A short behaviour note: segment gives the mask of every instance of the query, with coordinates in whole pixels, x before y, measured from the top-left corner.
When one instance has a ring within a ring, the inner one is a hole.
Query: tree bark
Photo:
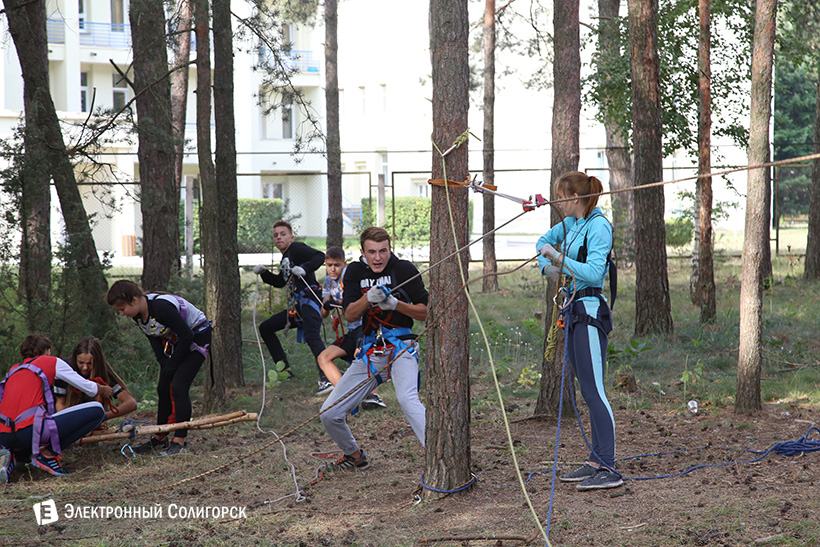
[[[635,261],[634,240],[634,193],[630,192],[612,194],[613,216],[612,220],[614,232],[613,259],[620,267],[629,267]],[[628,143],[616,120],[608,119],[604,122],[606,137],[606,152],[609,169],[609,185],[611,191],[619,191],[629,187],[631,175],[631,158]],[[599,49],[602,56],[622,56],[618,29],[620,0],[598,0],[599,20]],[[607,77],[605,71],[599,69],[603,77]]]
[[[712,246],[712,177],[698,178],[698,202],[697,261],[693,251],[693,282],[697,296],[695,304],[700,306],[700,323],[710,323],[716,316],[716,302]],[[699,103],[698,136],[699,158],[698,170],[700,175],[711,173],[711,72],[710,57],[711,25],[710,0],[698,0],[699,24],[699,55],[698,59],[699,87]]]
[[[46,332],[51,321],[49,305],[51,294],[51,241],[50,218],[51,195],[50,190],[50,174],[41,168],[38,158],[43,151],[42,146],[43,141],[38,134],[38,128],[35,123],[26,123],[24,138],[24,156],[18,159],[18,173],[20,185],[20,202],[19,221],[22,228],[22,234],[20,250],[19,292],[24,304],[26,326],[30,332]],[[24,95],[26,120],[35,120],[42,101],[51,99],[47,89],[44,97],[41,90],[31,90],[24,85]]]
[[[632,80],[634,158],[631,182],[632,187],[663,180],[662,159],[662,125],[660,105],[659,64],[657,45],[657,0],[628,0],[629,20],[630,61]],[[664,193],[663,186],[637,191],[635,196],[636,214],[636,336],[643,336],[650,333],[671,333],[673,328],[667,269],[664,215]]]
[[[216,248],[204,248],[206,301],[208,316],[218,326],[214,331],[211,352],[211,390],[217,392],[216,400],[221,398],[225,388],[244,385],[242,357],[240,282],[238,258],[239,251],[237,238],[238,208],[235,129],[233,49],[230,0],[213,0],[214,74],[213,94],[216,141],[214,192],[210,193],[209,216],[215,212],[215,217],[209,227],[216,230],[216,236],[207,240],[217,242]],[[224,382],[224,387],[216,384],[220,376]],[[222,369],[222,373],[216,373],[216,369]]]
[[[26,112],[26,155],[36,160],[38,169],[53,179],[60,203],[66,230],[65,259],[66,284],[63,299],[67,306],[71,306],[73,328],[78,332],[92,332],[101,339],[114,330],[114,318],[108,307],[98,295],[102,295],[107,287],[104,271],[96,249],[88,219],[76,181],[74,169],[65,146],[57,113],[50,95],[45,3],[20,0],[3,0],[10,31],[20,63],[26,96],[25,105],[33,110]],[[38,195],[44,195],[43,183],[40,179]]]
[[[483,175],[485,183],[495,186],[494,165],[494,117],[495,95],[495,0],[485,0],[483,36],[484,72],[483,151]],[[483,254],[483,271],[482,290],[486,293],[498,292],[499,286],[497,272],[497,264],[495,246],[495,233],[489,235],[482,240]],[[495,196],[487,192],[483,197],[483,208],[482,233],[486,234],[495,229]]]
[[[468,254],[461,252],[461,272],[456,256],[440,264],[430,271],[427,360],[428,388],[426,430],[425,483],[433,487],[447,491],[469,482],[471,465],[470,448],[469,323],[467,310],[466,289],[462,287],[462,273],[466,279]],[[467,0],[430,0],[430,29],[433,93],[433,141],[444,151],[466,130],[469,101],[468,30],[469,28]],[[468,199],[466,191],[433,186],[432,191],[431,234],[431,263],[437,263],[467,242]],[[468,150],[465,144],[446,156],[447,179],[464,181],[468,173]],[[440,155],[434,150],[432,161],[432,177],[440,179],[444,177]],[[447,191],[456,230],[456,242],[451,227]],[[426,489],[425,496],[437,495]]]
[[[325,0],[325,43],[326,85],[325,90],[327,129],[327,170],[328,192],[328,211],[326,244],[328,248],[332,246],[343,246],[342,180],[341,165],[338,72],[337,58],[338,48],[337,30],[338,26],[337,0]]]
[[[809,216],[804,278],[809,279],[820,279],[820,159],[815,159],[812,163]],[[820,154],[820,67],[818,73],[816,98],[813,154]]]
[[[554,99],[552,123],[552,149],[550,193],[554,200],[554,183],[564,173],[578,170],[580,151],[579,141],[581,100],[580,83],[580,32],[578,0],[561,0],[554,2],[554,60],[553,65]],[[562,374],[564,378],[564,400],[569,402],[573,385],[569,368],[565,366],[563,348],[564,332],[560,330],[554,357],[550,360],[543,359],[540,389],[535,414],[557,415],[561,393]],[[545,321],[545,331],[544,350],[548,344],[547,339],[552,324],[557,318],[552,317],[553,302],[552,297],[557,289],[556,282],[549,281],[547,288],[547,317]],[[562,220],[559,210],[553,206],[551,213],[551,224],[555,225]],[[565,415],[571,413],[571,405],[565,405]]]
[[[165,25],[166,21],[162,3],[151,0],[132,0],[129,9],[134,57],[134,89],[138,116],[137,131],[139,141],[138,154],[141,196],[143,261],[142,286],[150,290],[166,290],[172,273],[179,259],[179,229],[178,225],[179,195],[175,182],[174,141]]]
[[[209,0],[192,0],[196,38],[196,68],[197,78],[196,97],[197,149],[202,203],[200,211],[201,241],[203,253],[206,257],[205,268],[206,287],[217,276],[214,270],[218,270],[218,257],[210,256],[212,251],[217,250],[219,245],[218,228],[219,218],[218,203],[221,198],[218,193],[211,147],[211,73],[209,23]],[[216,356],[212,353],[206,375],[205,404],[206,411],[211,411],[221,406],[225,400],[225,369],[216,362]],[[206,310],[208,317],[213,320],[215,303],[212,290],[206,288]],[[218,323],[214,324],[214,339],[223,326]]]
[[[764,250],[770,246],[768,238],[766,200],[768,168],[748,170],[748,182],[741,282],[738,368],[735,412],[743,413],[762,409],[760,385],[762,365],[762,298],[764,270]],[[776,0],[757,0],[756,4],[752,66],[750,125],[748,159],[750,166],[769,162],[769,132],[771,113],[772,74],[775,36]]]
[[[174,143],[174,184],[176,195],[180,197],[180,191],[182,187],[185,143],[185,131],[189,77],[190,48],[191,44],[193,19],[190,0],[178,0],[178,16],[176,27],[179,33],[176,37],[174,49],[174,67],[178,69],[173,71],[170,77],[171,89],[172,128]],[[193,264],[186,262],[185,267],[192,276]],[[177,262],[177,268],[181,269],[181,265]]]

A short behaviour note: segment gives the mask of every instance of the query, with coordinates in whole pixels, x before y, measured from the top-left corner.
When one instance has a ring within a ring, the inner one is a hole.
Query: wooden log
[[[248,413],[243,410],[220,416],[214,416],[186,422],[160,425],[144,426],[135,425],[135,431],[130,431],[116,432],[90,435],[80,440],[80,445],[85,444],[128,438],[134,435],[142,435],[166,433],[181,429],[197,430],[221,427],[235,423],[247,421],[254,421],[258,418],[258,413]]]

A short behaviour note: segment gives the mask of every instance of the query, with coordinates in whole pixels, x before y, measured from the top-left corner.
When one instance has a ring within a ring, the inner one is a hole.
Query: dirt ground
[[[472,413],[472,468],[479,482],[466,492],[417,503],[425,455],[399,410],[390,388],[383,390],[388,409],[361,412],[349,422],[372,463],[370,469],[330,475],[312,485],[316,468],[329,460],[310,455],[336,449],[316,419],[286,438],[287,457],[293,465],[305,499],[281,498],[294,492],[293,479],[280,445],[250,424],[191,433],[191,456],[123,458],[120,442],[68,448],[64,462],[71,475],[55,479],[37,471],[18,470],[11,484],[0,486],[0,543],[8,545],[186,545],[370,546],[460,545],[517,546],[539,531],[517,481],[499,413],[489,403]],[[550,546],[674,546],[820,545],[820,499],[815,488],[820,452],[790,458],[772,453],[757,463],[741,463],[697,469],[687,475],[653,480],[635,479],[681,472],[694,466],[749,461],[777,442],[797,440],[820,421],[817,409],[770,404],[757,416],[735,416],[730,408],[704,408],[696,415],[665,407],[629,409],[614,396],[619,458],[664,452],[669,454],[621,461],[618,467],[628,481],[618,489],[581,493],[570,484],[556,483],[549,529]],[[528,492],[543,527],[548,524],[556,421],[531,419],[534,400],[507,401],[516,453]],[[322,399],[282,391],[267,411],[271,422],[286,424],[279,433],[316,413]],[[562,421],[558,463],[565,471],[585,460],[586,452],[575,417]],[[132,518],[88,514],[89,518],[65,518],[67,507],[161,508],[161,518]],[[232,507],[247,513],[240,518],[181,518],[179,508]],[[38,527],[31,505],[50,498],[56,502],[60,520]],[[224,468],[201,477],[177,483],[220,466]],[[546,545],[542,535],[529,545]],[[248,411],[253,408],[255,394],[248,397]]]

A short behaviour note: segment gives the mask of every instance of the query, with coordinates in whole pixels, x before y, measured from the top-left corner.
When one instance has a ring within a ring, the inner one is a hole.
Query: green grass
[[[609,380],[613,379],[616,365],[635,375],[641,389],[639,394],[612,394],[630,408],[642,408],[652,402],[685,409],[687,399],[698,399],[700,406],[733,404],[735,394],[739,319],[740,258],[718,258],[716,262],[717,318],[712,324],[700,325],[698,309],[689,301],[689,261],[669,260],[669,276],[674,334],[650,336],[643,339],[651,349],[624,356],[609,368]],[[790,257],[774,257],[774,287],[764,293],[762,395],[764,402],[796,402],[801,404],[820,405],[820,364],[816,358],[815,330],[820,321],[820,307],[809,304],[818,300],[820,284],[792,277]],[[515,382],[526,368],[541,363],[544,324],[535,319],[536,313],[546,309],[545,287],[534,267],[499,278],[503,292],[492,295],[482,294],[476,290],[472,293],[491,341],[494,359],[505,395],[527,397],[537,395],[537,388],[528,388]],[[619,272],[619,295],[614,311],[614,328],[609,344],[620,351],[634,338],[635,289],[634,269]],[[483,379],[489,371],[486,350],[478,335],[478,322],[471,316],[471,368],[474,379]]]

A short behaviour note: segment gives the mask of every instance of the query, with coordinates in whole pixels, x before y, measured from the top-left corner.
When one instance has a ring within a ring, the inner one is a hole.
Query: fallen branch
[[[258,416],[256,413],[248,413],[243,410],[220,416],[214,416],[186,422],[169,424],[140,427],[134,427],[134,431],[127,431],[89,435],[81,440],[80,444],[93,443],[119,439],[129,438],[133,435],[161,434],[181,429],[200,430],[226,426],[235,423],[247,421],[255,421]]]
[[[517,535],[491,535],[485,536],[448,536],[436,538],[424,538],[418,539],[419,543],[434,543],[444,541],[475,541],[482,540],[491,541],[510,540],[526,542],[531,541],[528,537]]]

